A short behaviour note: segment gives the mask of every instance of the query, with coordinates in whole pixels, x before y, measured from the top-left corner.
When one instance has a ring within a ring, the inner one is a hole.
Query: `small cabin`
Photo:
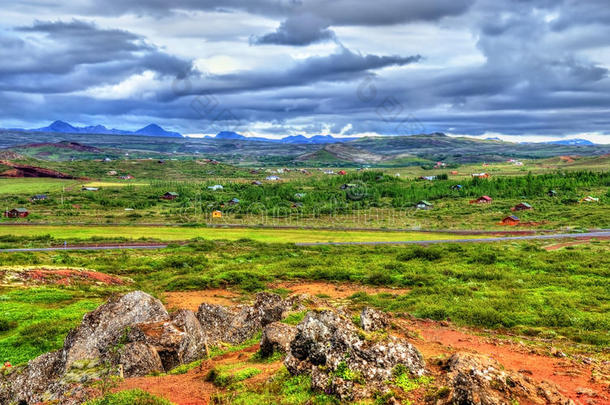
[[[513,207],[511,210],[514,211],[518,211],[531,210],[533,207],[529,204],[525,202],[521,202]]]
[[[501,221],[502,226],[503,225],[514,226],[519,224],[520,223],[520,219],[517,217],[513,215],[506,217]]]
[[[344,170],[341,170],[336,174],[341,175],[345,175],[348,173]]]
[[[212,212],[212,217],[215,218],[222,218],[222,212],[218,210],[216,210]]]
[[[294,198],[299,199],[301,199],[305,197],[307,195],[304,193],[295,193],[294,196]]]
[[[125,180],[130,180],[134,179],[134,176],[130,175],[123,175],[125,176],[121,176],[120,179]]]
[[[581,202],[599,202],[599,198],[596,198],[591,196],[587,196],[583,198],[582,197]]]
[[[492,202],[492,198],[489,198],[491,197],[485,195],[478,198],[470,201],[470,204],[483,204],[490,203]]]
[[[208,185],[208,189],[212,190],[213,191],[222,190],[224,187],[222,185],[216,184],[217,185],[209,186]]]
[[[236,205],[240,203],[240,200],[236,198],[231,199],[228,203],[228,205]]]
[[[162,197],[161,195],[161,199],[168,200],[174,200],[179,197],[179,194],[175,192],[166,192]]]
[[[458,191],[462,190],[463,188],[463,186],[459,184],[451,186],[451,190]]]
[[[449,173],[452,175],[457,175],[458,173],[458,171],[454,170]]]
[[[82,187],[82,191],[88,191],[95,192],[99,191],[99,188],[95,187]]]
[[[24,218],[28,216],[29,215],[29,211],[25,208],[15,208],[5,212],[4,216],[8,218]]]
[[[425,200],[422,200],[415,205],[416,209],[428,210],[432,208],[433,207],[432,204]]]
[[[437,179],[437,177],[435,176],[420,176],[419,178],[420,180],[433,181]]]
[[[470,177],[477,178],[488,178],[491,176],[487,173],[474,173],[470,175],[472,176]]]
[[[258,181],[254,181],[250,184],[252,185],[257,186],[262,186],[262,182],[257,180]]]
[[[35,195],[30,198],[30,201],[34,202],[38,201],[42,201],[47,200],[48,196],[44,194],[37,194],[39,195]]]
[[[267,175],[266,180],[271,181],[279,181],[280,179],[280,177],[276,176],[268,176]]]

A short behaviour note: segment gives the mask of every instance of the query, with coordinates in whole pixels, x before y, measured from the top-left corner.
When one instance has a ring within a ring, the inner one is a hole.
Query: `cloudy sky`
[[[271,136],[329,134],[349,136],[366,134],[399,135],[439,131],[454,134],[522,140],[579,137],[610,144],[610,8],[606,0],[228,0],[71,0],[27,0],[15,2],[0,0],[0,127],[39,127],[59,118],[76,125],[98,124],[132,130],[152,122],[186,134],[209,134],[224,130]]]

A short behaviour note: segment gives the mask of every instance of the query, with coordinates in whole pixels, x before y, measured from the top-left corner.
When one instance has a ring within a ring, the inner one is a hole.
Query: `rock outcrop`
[[[516,403],[523,403],[557,405],[574,405],[573,401],[560,394],[556,388],[545,382],[541,383],[532,381],[529,377],[516,373],[504,370],[500,364],[488,357],[467,353],[456,353],[447,360],[443,366],[445,373],[442,380],[449,389],[448,393],[434,402],[439,405],[461,404],[468,405],[510,405]]]
[[[214,305],[202,304],[197,314],[187,310],[178,311],[170,315],[159,300],[141,291],[135,291],[124,295],[111,298],[108,302],[85,315],[81,324],[67,335],[62,351],[45,354],[0,376],[0,404],[24,402],[28,404],[57,399],[62,404],[80,403],[84,396],[83,384],[109,374],[118,374],[121,367],[125,377],[143,376],[153,373],[166,372],[182,364],[186,364],[204,357],[208,346],[223,342],[236,344],[246,341],[268,324],[281,320],[285,313],[294,306],[294,302],[285,300],[275,294],[262,293],[257,295],[253,305],[232,309]]]
[[[291,374],[311,374],[313,388],[327,393],[335,394],[343,400],[356,400],[369,397],[375,392],[383,392],[388,390],[386,382],[392,378],[393,369],[399,365],[416,377],[423,376],[425,364],[422,356],[417,349],[405,340],[390,336],[383,337],[378,340],[368,339],[355,326],[350,319],[339,312],[331,310],[311,311],[297,327],[297,333],[290,345],[290,350],[284,363]]]

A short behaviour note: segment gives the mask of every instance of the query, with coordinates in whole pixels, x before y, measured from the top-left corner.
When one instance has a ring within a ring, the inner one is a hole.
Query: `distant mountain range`
[[[545,142],[545,143],[550,144],[564,145],[573,146],[587,146],[596,145],[592,142],[584,139],[568,139],[566,140],[561,140]]]
[[[287,136],[280,139],[276,139],[261,137],[247,137],[232,131],[223,131],[214,136],[205,136],[210,139],[233,140],[257,141],[264,142],[270,142],[286,144],[328,144],[352,141],[359,138],[348,138],[346,137],[338,138],[331,135],[317,135],[309,137],[302,135]]]
[[[180,133],[168,131],[165,130],[156,124],[150,124],[136,131],[131,131],[116,129],[109,129],[102,125],[98,125],[81,127],[77,127],[63,121],[58,120],[45,127],[33,129],[26,129],[14,128],[11,130],[26,132],[44,132],[70,134],[92,134],[115,135],[136,135],[158,137],[167,137],[180,138],[184,137]]]

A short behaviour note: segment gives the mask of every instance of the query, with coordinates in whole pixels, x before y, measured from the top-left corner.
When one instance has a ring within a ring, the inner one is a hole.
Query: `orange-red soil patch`
[[[368,294],[376,294],[385,293],[399,295],[409,293],[408,289],[378,287],[367,286],[351,283],[307,282],[282,282],[271,285],[272,288],[281,288],[289,290],[293,293],[298,294],[303,294],[328,296],[335,299],[345,299],[359,292],[364,292]]]
[[[124,285],[126,281],[118,277],[98,272],[85,270],[63,269],[33,269],[21,271],[6,270],[2,272],[12,273],[19,280],[27,284],[56,284],[60,285],[83,284],[94,284],[117,285]]]
[[[228,306],[236,305],[240,294],[223,289],[211,289],[209,290],[177,292],[168,292],[164,294],[164,300],[168,309],[188,309],[196,311],[202,303],[214,304]]]
[[[459,330],[451,326],[443,326],[436,321],[416,321],[409,328],[419,332],[420,338],[414,339],[413,343],[427,358],[460,351],[465,351],[487,355],[497,361],[508,369],[529,375],[533,379],[539,381],[548,381],[556,385],[561,392],[579,404],[610,404],[610,385],[606,382],[595,379],[593,366],[568,358],[559,358],[539,353],[528,346],[510,341],[483,337],[470,333],[466,330]],[[594,397],[586,394],[595,393]]]

